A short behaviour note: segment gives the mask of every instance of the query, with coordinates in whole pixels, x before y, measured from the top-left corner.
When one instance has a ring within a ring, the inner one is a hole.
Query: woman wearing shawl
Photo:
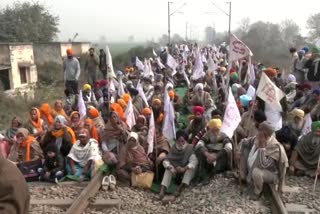
[[[31,109],[30,114],[30,118],[27,124],[26,123],[26,127],[31,135],[32,135],[40,142],[41,142],[43,137],[46,133],[47,126],[46,128],[44,121],[41,119],[41,115],[39,109],[34,107],[34,108]]]
[[[121,108],[120,104],[116,103],[112,103],[110,106],[112,111],[113,111],[117,112],[120,118],[123,122],[126,122],[125,114],[122,107]]]
[[[101,165],[102,162],[99,150],[98,143],[95,139],[90,138],[89,130],[83,128],[79,132],[78,138],[80,138],[76,142],[72,147],[68,155],[67,174],[73,176],[68,176],[70,179],[74,176],[81,181],[91,178],[95,171],[99,167],[96,165]]]
[[[61,115],[59,115],[55,117],[54,124],[51,131],[48,131],[44,139],[43,148],[45,151],[48,144],[53,143],[58,147],[58,149],[65,158],[68,155],[70,150],[72,146],[76,141],[76,137],[74,132],[71,128],[66,126],[67,122],[67,120]]]
[[[76,136],[77,137],[80,130],[84,127],[84,122],[79,118],[81,117],[79,112],[77,111],[73,111],[70,116],[70,120],[68,124],[68,125],[74,132]]]
[[[7,158],[8,155],[10,150],[10,146],[14,144],[16,141],[16,136],[18,129],[22,127],[22,123],[20,119],[16,116],[12,118],[11,127],[4,131],[6,132],[2,133],[3,138],[1,139],[0,140],[0,151],[3,156],[3,157]]]
[[[91,106],[87,110],[87,114],[88,118],[92,119],[97,130],[100,136],[102,134],[105,128],[105,123],[102,117],[97,109]]]
[[[128,128],[127,124],[122,121],[119,116],[117,112],[112,111],[110,114],[110,118],[107,123],[101,139],[102,142],[103,158],[106,164],[116,164],[118,161],[116,157],[119,153],[122,147],[126,142],[128,133]]]
[[[84,127],[85,128],[89,131],[90,137],[91,138],[95,139],[96,141],[100,143],[100,137],[98,132],[96,128],[93,120],[89,118],[85,120]]]
[[[54,104],[54,106],[52,110],[52,115],[54,118],[58,115],[60,115],[65,116],[63,117],[67,120],[69,119],[67,114],[65,112],[63,108],[63,102],[60,100],[56,100]]]
[[[144,147],[146,152],[147,152],[148,142],[147,144],[148,129],[149,129],[147,125],[147,121],[145,117],[146,116],[141,115],[137,118],[136,123],[132,128],[131,131],[136,132],[138,134],[139,138],[139,143]]]
[[[131,179],[131,173],[140,174],[140,173],[152,170],[152,166],[153,166],[152,162],[148,157],[145,151],[138,141],[138,134],[132,131],[128,137],[126,145],[122,148],[121,153],[119,157],[119,162],[117,166],[117,174],[119,178],[119,179],[124,180],[128,180],[127,181]]]
[[[48,127],[52,126],[54,122],[54,118],[52,116],[51,108],[49,104],[47,103],[43,103],[40,108],[41,117],[45,123]]]
[[[32,161],[45,158],[44,157],[43,152],[41,148],[39,143],[34,136],[30,135],[28,130],[24,128],[20,128],[17,130],[16,139],[17,139],[15,143],[11,146],[10,152],[8,156],[8,159],[15,163]]]
[[[316,175],[315,174],[315,170],[317,169],[317,166],[320,154],[320,121],[317,121],[312,123],[312,132],[311,132],[306,135],[302,136],[302,137],[298,142],[292,153],[290,161],[290,167],[289,169],[292,174],[297,173],[295,174],[302,175],[306,174],[312,176]]]

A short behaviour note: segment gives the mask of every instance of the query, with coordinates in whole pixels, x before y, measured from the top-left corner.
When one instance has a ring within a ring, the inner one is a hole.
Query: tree
[[[307,23],[307,27],[309,30],[310,39],[313,40],[314,40],[320,37],[320,13],[318,13],[313,15],[312,15],[308,18]]]
[[[159,45],[164,45],[168,44],[168,35],[167,34],[163,34],[158,40],[158,42],[161,44]]]
[[[208,44],[214,44],[214,41],[216,36],[216,32],[214,28],[210,26],[209,26],[205,28],[205,42]]]
[[[31,3],[27,2],[21,3],[18,2],[0,11],[0,42],[42,42],[53,41],[59,32],[58,28],[58,24],[59,18],[51,14],[50,13],[45,6],[39,3]]]
[[[237,37],[241,39],[243,36],[247,34],[250,28],[250,18],[246,17],[241,20],[240,19],[239,26],[235,31],[234,34],[238,36]]]
[[[180,43],[184,42],[184,38],[178,34],[174,34],[172,38],[172,43]]]
[[[294,47],[296,46],[296,42],[299,36],[301,36],[300,33],[300,27],[292,20],[288,19],[281,22],[280,27],[282,38],[287,47]]]

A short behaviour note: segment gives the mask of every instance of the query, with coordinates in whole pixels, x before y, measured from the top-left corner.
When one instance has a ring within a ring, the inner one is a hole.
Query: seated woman
[[[231,140],[223,133],[219,131],[222,125],[222,121],[219,119],[211,119],[208,124],[208,130],[206,134],[200,140],[195,147],[197,157],[199,161],[199,177],[200,181],[202,180],[204,184],[208,184],[209,178],[215,175],[215,174],[223,172],[229,169],[231,164],[231,159],[232,145]]]
[[[132,128],[131,131],[136,132],[138,134],[139,138],[139,143],[144,147],[146,152],[147,152],[148,142],[147,144],[148,129],[149,129],[147,125],[147,121],[145,117],[146,116],[141,115],[137,118],[136,123]]]
[[[41,144],[41,142],[43,138],[46,133],[47,128],[45,125],[44,121],[41,119],[41,115],[39,109],[34,107],[34,108],[31,109],[30,114],[30,118],[25,127],[26,127],[31,135],[33,135]]]
[[[126,145],[123,147],[121,153],[119,157],[119,162],[117,165],[117,174],[119,179],[122,180],[126,181],[130,181],[131,177],[131,173],[140,174],[140,173],[152,170],[153,165],[151,160],[148,157],[142,146],[139,144],[138,139],[138,134],[134,132],[131,132],[128,137]]]
[[[91,106],[87,108],[87,114],[88,118],[92,119],[97,130],[100,136],[102,134],[105,128],[105,124],[104,120],[101,115],[97,109]]]
[[[46,150],[46,148],[50,143],[54,143],[63,156],[66,157],[69,153],[70,150],[72,146],[76,141],[76,138],[74,133],[72,129],[71,128],[66,126],[67,120],[61,115],[59,115],[55,117],[55,122],[53,126],[51,131],[48,131],[43,141],[42,149]]]
[[[120,152],[121,149],[126,142],[128,133],[129,132],[127,124],[122,121],[116,112],[112,111],[110,114],[110,118],[107,123],[101,139],[102,143],[103,156],[103,160],[108,164],[117,164],[118,162],[117,156]]]
[[[75,176],[81,181],[90,179],[94,174],[98,168],[98,167],[102,165],[102,158],[101,158],[97,141],[91,138],[88,130],[84,128],[80,130],[78,138],[80,138],[76,142],[72,147],[68,155],[67,168],[67,174]]]
[[[16,163],[31,161],[39,160],[44,158],[43,152],[38,141],[36,140],[34,136],[30,135],[28,130],[24,128],[19,128],[17,131],[16,137],[16,141],[11,147],[10,152],[8,156],[8,159],[13,162]]]
[[[312,123],[312,132],[311,132],[306,135],[302,136],[302,137],[298,142],[294,149],[294,150],[291,155],[289,170],[291,174],[297,173],[295,174],[301,175],[308,174],[306,175],[314,176],[316,171],[320,153],[320,121],[317,121]]]
[[[194,153],[193,146],[187,143],[188,138],[188,134],[183,130],[179,130],[176,135],[177,137],[177,141],[175,145],[171,149],[169,153],[163,162],[163,164],[165,171],[161,184],[160,196],[159,197],[161,200],[164,196],[165,190],[168,188],[171,182],[174,175],[178,175],[183,176],[182,181],[177,190],[174,196],[179,196],[181,192],[185,187],[189,185],[195,174],[198,163],[197,157]]]
[[[43,103],[39,109],[41,114],[41,119],[43,119],[43,120],[47,127],[48,127],[52,126],[54,122],[54,118],[52,116],[51,112],[51,108],[49,104],[47,103]]]
[[[67,114],[65,112],[63,106],[63,102],[60,100],[56,100],[55,102],[52,110],[52,114],[53,118],[54,118],[59,115],[65,116],[63,117],[67,120],[69,120],[69,118]]]
[[[91,138],[95,139],[96,141],[100,143],[100,137],[98,132],[96,128],[93,120],[89,118],[88,118],[85,120],[84,127],[85,128],[89,131],[90,137]]]
[[[20,119],[16,116],[12,119],[11,123],[11,127],[4,131],[6,132],[2,133],[3,138],[1,139],[0,140],[0,153],[1,153],[3,157],[7,158],[8,154],[9,154],[11,145],[13,145],[16,141],[16,136],[18,129],[22,127],[22,123]]]
[[[80,119],[81,117],[79,112],[77,111],[73,111],[70,116],[70,120],[68,124],[68,125],[74,132],[76,137],[77,137],[79,132],[84,126],[84,122]]]

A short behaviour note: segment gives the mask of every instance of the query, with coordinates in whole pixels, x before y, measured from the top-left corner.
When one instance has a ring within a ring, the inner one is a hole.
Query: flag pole
[[[313,187],[313,192],[315,192],[316,185],[318,177],[318,172],[320,168],[320,156],[319,154],[318,164],[317,165],[316,174]]]

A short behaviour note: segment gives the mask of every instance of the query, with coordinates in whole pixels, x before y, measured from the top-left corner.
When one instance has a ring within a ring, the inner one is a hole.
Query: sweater
[[[64,62],[63,64],[64,78],[65,81],[78,81],[81,72],[80,68],[80,64],[78,60],[74,57],[71,59],[67,58]]]

